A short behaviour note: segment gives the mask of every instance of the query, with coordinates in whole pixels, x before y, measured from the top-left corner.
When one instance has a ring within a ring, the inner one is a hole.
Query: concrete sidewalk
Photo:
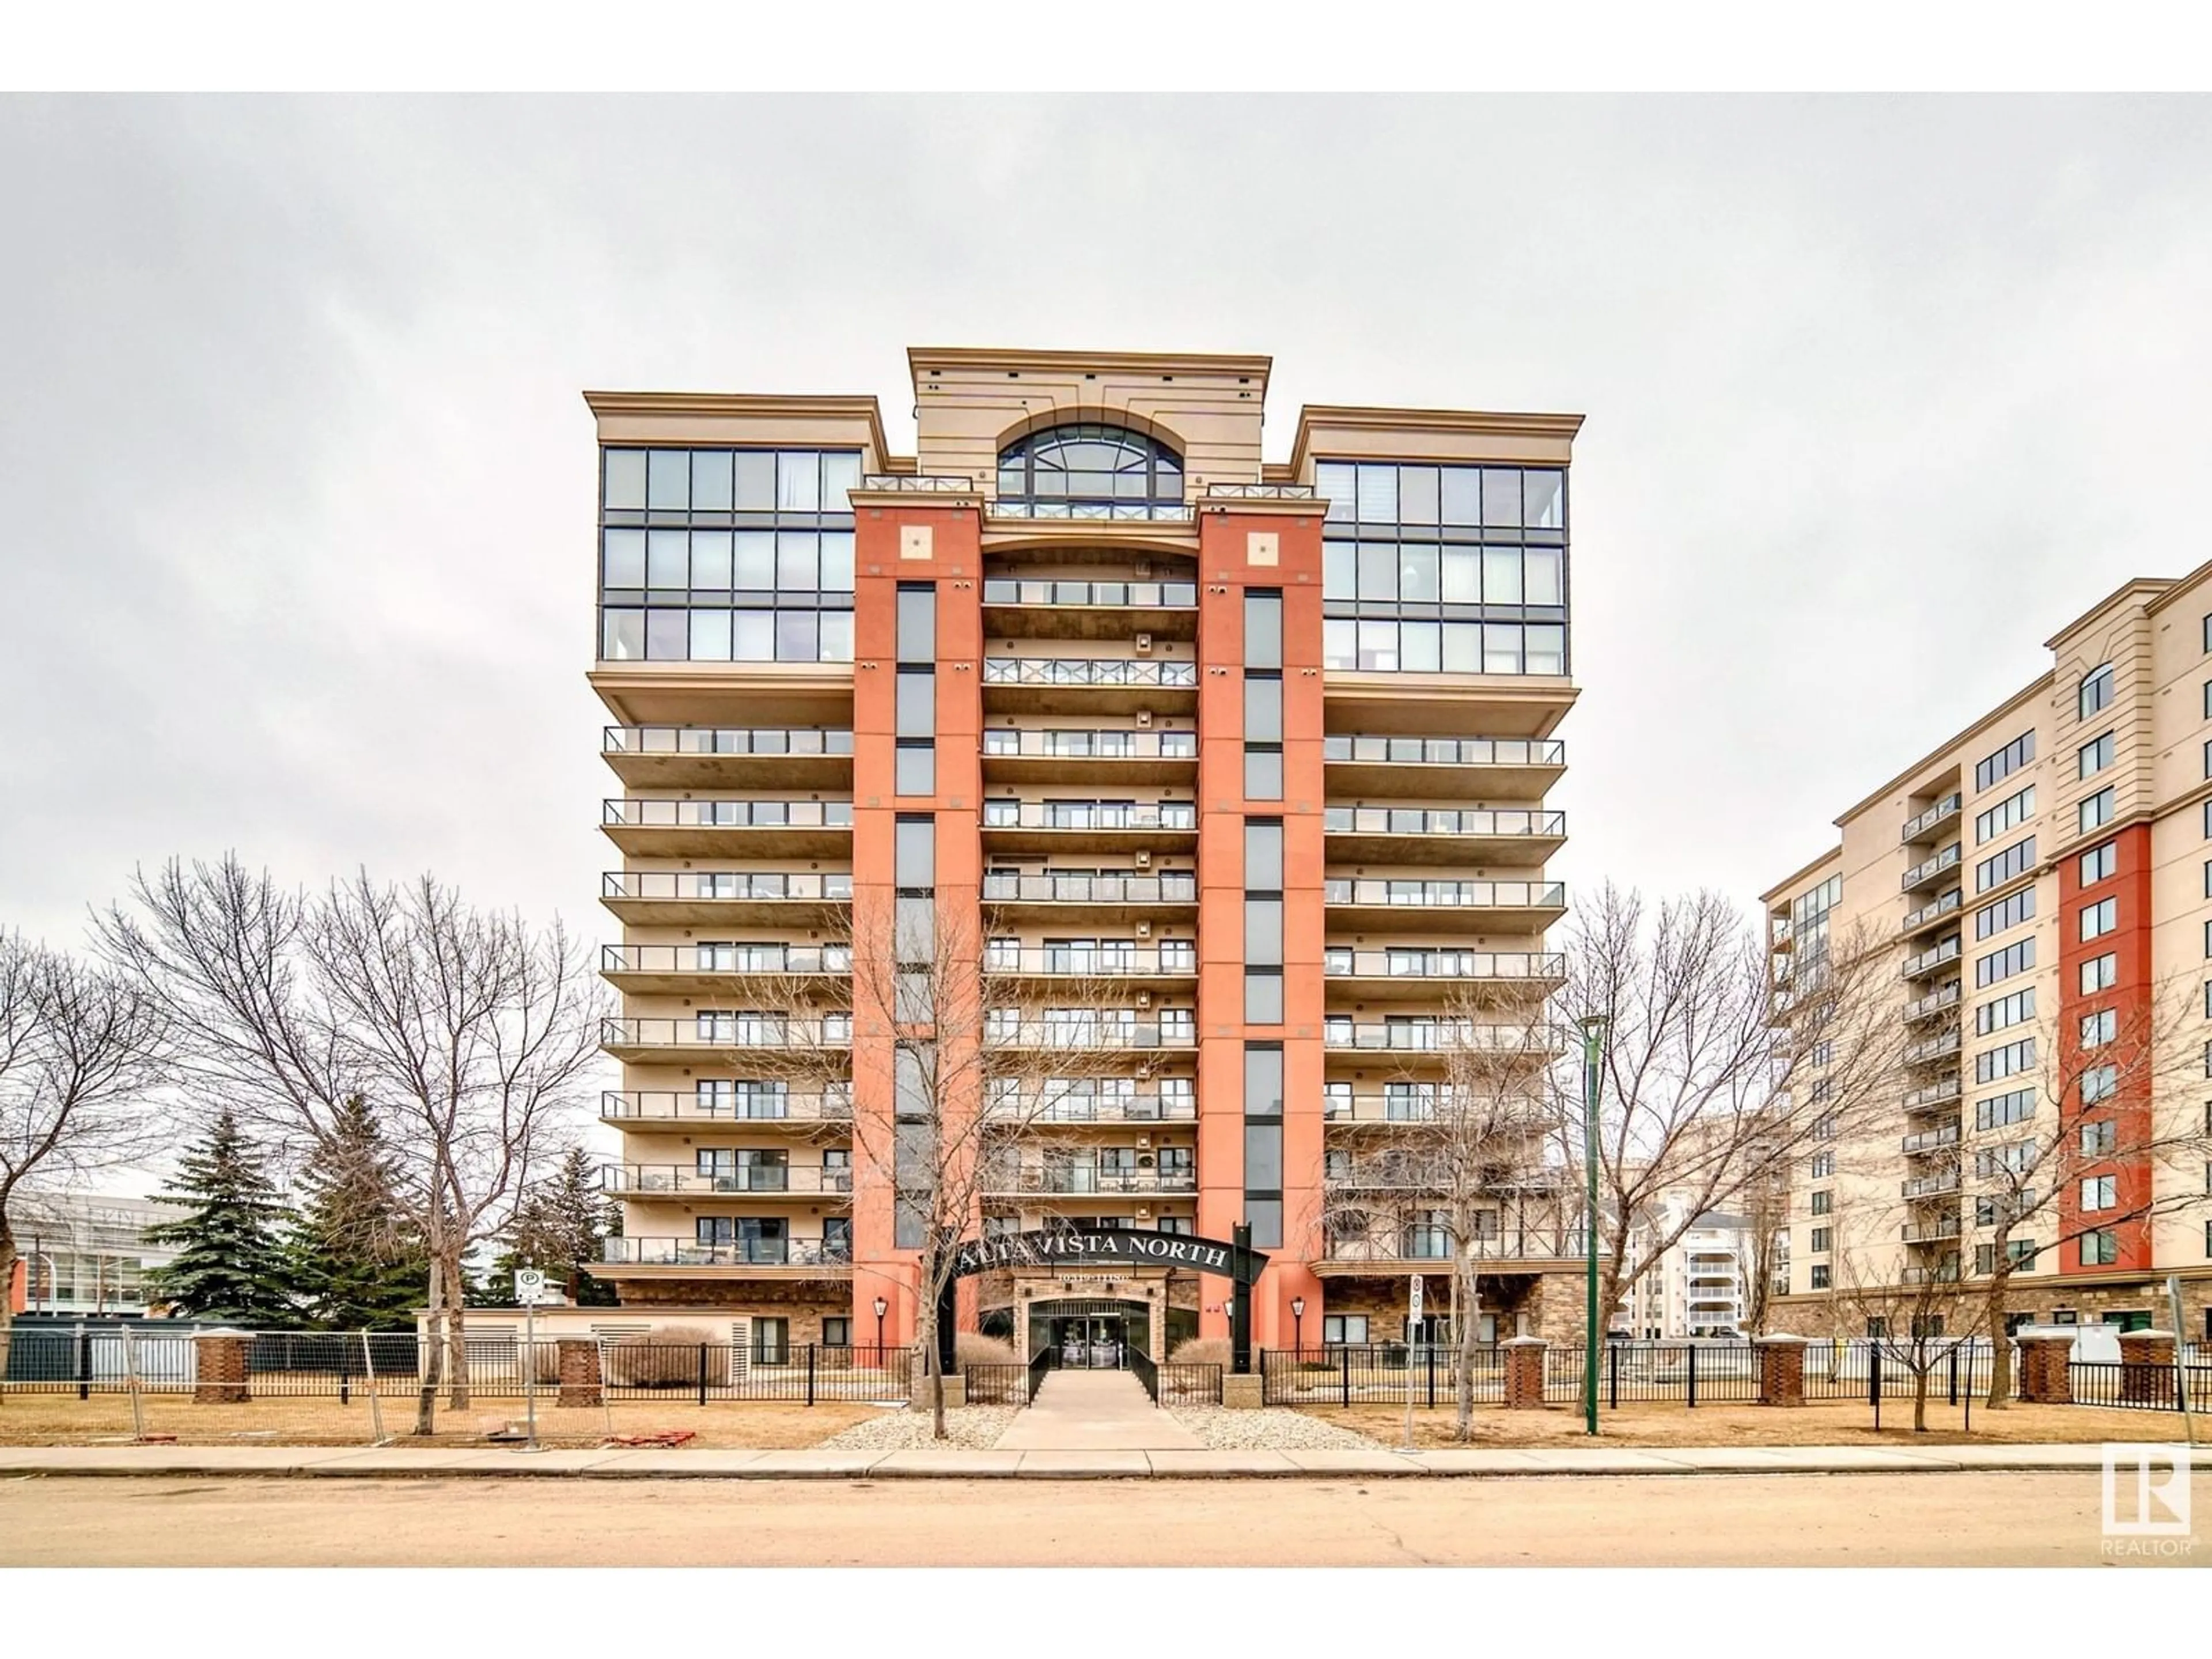
[[[1029,1407],[1018,1413],[994,1449],[1002,1452],[1143,1451],[1201,1449],[1201,1441],[1185,1426],[1154,1404],[1133,1373],[1118,1370],[1060,1371],[1047,1374]]]
[[[2099,1471],[2104,1449],[2092,1443],[1933,1447],[1922,1450],[1846,1447],[1670,1449],[1438,1449],[1405,1455],[1387,1450],[1237,1451],[1203,1449],[990,1450],[550,1450],[534,1454],[511,1449],[199,1447],[0,1448],[0,1480],[51,1476],[578,1477],[600,1479],[1005,1479],[1468,1478],[1775,1474],[1945,1473],[1964,1471]],[[2212,1469],[2212,1448],[2198,1447],[2191,1456],[2194,1469]]]

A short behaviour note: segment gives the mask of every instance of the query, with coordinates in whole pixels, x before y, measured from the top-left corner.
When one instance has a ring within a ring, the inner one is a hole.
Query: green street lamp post
[[[1598,1115],[1601,1095],[1603,1051],[1608,1022],[1606,1015],[1595,1014],[1583,1017],[1580,1022],[1583,1037],[1584,1145],[1587,1186],[1585,1231],[1586,1314],[1584,1406],[1587,1434],[1597,1435],[1597,1388],[1600,1349],[1597,1231],[1599,1194],[1598,1170]]]

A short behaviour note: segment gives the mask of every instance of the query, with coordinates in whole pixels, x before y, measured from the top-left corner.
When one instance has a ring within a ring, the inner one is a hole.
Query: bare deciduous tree
[[[896,1248],[915,1251],[917,1335],[929,1382],[934,1437],[946,1437],[937,1309],[957,1268],[957,1244],[980,1229],[988,1196],[1029,1186],[1034,1160],[1088,1081],[1126,1071],[1127,1053],[1145,1046],[1146,1027],[1105,1015],[1118,996],[1106,980],[1079,971],[1060,973],[995,948],[992,918],[938,899],[878,899],[864,894],[826,930],[825,956],[851,963],[851,1042],[823,1041],[817,1014],[801,1018],[789,1040],[744,1049],[740,1064],[796,1085],[832,1094],[851,1085],[854,1164],[872,1172],[871,1186],[893,1193]],[[781,1011],[815,1009],[825,994],[819,978],[769,976],[753,994],[757,1004]]]
[[[426,876],[402,888],[375,884],[364,872],[317,896],[284,890],[228,856],[219,866],[173,862],[134,880],[131,908],[114,907],[99,920],[102,947],[117,969],[166,1009],[178,1034],[182,1076],[196,1094],[270,1127],[292,1154],[332,1144],[349,1096],[370,1099],[390,1127],[395,1198],[428,1255],[428,1347],[415,1431],[433,1432],[437,1389],[448,1375],[453,1407],[469,1406],[462,1261],[474,1244],[499,1234],[532,1176],[566,1148],[568,1123],[596,1052],[603,999],[596,977],[557,922],[541,931],[513,916],[477,911]]]
[[[1747,1194],[1767,1192],[1779,1171],[1894,1097],[1903,1042],[1886,941],[1856,933],[1798,955],[1782,984],[1772,983],[1765,947],[1729,900],[1707,890],[1649,909],[1640,895],[1607,884],[1579,907],[1567,941],[1568,981],[1561,1005],[1576,1017],[1603,1016],[1608,1030],[1596,1127],[1601,1321],[1608,1324],[1629,1293],[1707,1212],[1737,1207]],[[1578,1068],[1558,1072],[1564,1160],[1581,1172],[1586,1127]],[[1640,1251],[1628,1249],[1638,1228],[1646,1229]]]
[[[1863,1332],[1870,1363],[1904,1370],[1912,1377],[1914,1433],[1926,1432],[1928,1397],[1931,1376],[1958,1351],[1972,1352],[1972,1339],[1983,1330],[1988,1304],[1955,1273],[1925,1268],[1900,1275],[1867,1271],[1868,1264],[1886,1260],[1879,1237],[1839,1237],[1834,1266],[1834,1303]],[[1888,1231],[1881,1210],[1870,1207],[1863,1215],[1884,1236]],[[2001,1329],[1990,1346],[2001,1356],[2006,1346]]]
[[[13,1307],[9,1293],[18,1255],[12,1208],[33,1183],[52,1186],[131,1162],[164,1140],[170,1132],[157,1093],[165,1074],[167,1024],[158,1004],[130,981],[9,933],[0,933],[0,1374],[4,1374]]]

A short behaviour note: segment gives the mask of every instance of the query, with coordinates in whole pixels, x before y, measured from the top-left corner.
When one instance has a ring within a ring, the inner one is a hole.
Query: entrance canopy
[[[1267,1255],[1229,1243],[1184,1235],[1125,1229],[1102,1229],[1087,1232],[1058,1228],[962,1243],[955,1252],[952,1276],[957,1278],[995,1268],[1103,1265],[1179,1268],[1232,1279],[1244,1285],[1256,1281],[1267,1264]]]

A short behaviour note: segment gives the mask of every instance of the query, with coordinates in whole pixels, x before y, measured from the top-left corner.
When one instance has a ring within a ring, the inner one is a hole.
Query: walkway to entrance
[[[1020,1412],[996,1444],[1001,1449],[1045,1450],[1197,1449],[1202,1443],[1168,1413],[1155,1407],[1134,1374],[1125,1370],[1047,1372],[1031,1405]]]

